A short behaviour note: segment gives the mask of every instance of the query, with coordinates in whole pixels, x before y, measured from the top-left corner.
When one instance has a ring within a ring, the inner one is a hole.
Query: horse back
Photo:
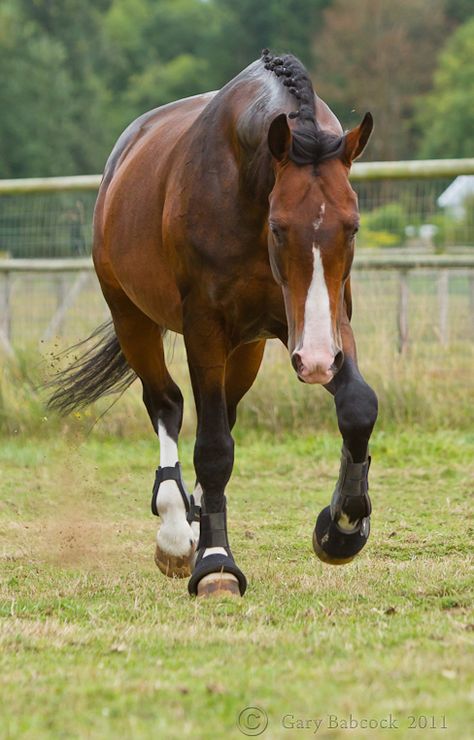
[[[190,125],[201,112],[212,98],[216,92],[211,92],[193,96],[170,103],[151,110],[143,114],[129,124],[119,137],[114,146],[105,166],[102,185],[107,185],[110,181],[119,167],[129,155],[133,154],[135,147],[146,137],[150,138],[159,133],[161,128],[171,124],[173,135],[178,136]]]

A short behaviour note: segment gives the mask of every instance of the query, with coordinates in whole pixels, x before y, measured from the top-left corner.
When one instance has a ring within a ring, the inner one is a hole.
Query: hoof
[[[313,547],[316,555],[324,562],[328,564],[341,565],[351,562],[366,544],[370,532],[369,517],[364,519],[364,525],[357,531],[348,535],[342,531],[337,526],[331,518],[330,507],[328,506],[319,514],[313,534]]]
[[[206,596],[215,595],[219,596],[238,595],[243,596],[247,586],[247,582],[245,576],[235,563],[230,553],[228,554],[214,554],[198,559],[192,575],[188,584],[188,590],[191,596]]]
[[[185,578],[190,576],[192,572],[195,549],[194,544],[188,555],[180,556],[172,556],[165,552],[157,545],[156,547],[154,560],[161,572],[165,575],[172,578]]]
[[[240,597],[240,590],[238,581],[236,577],[229,573],[223,572],[221,573],[212,573],[203,577],[199,582],[197,588],[197,597],[218,597],[220,598],[229,596],[236,597]]]

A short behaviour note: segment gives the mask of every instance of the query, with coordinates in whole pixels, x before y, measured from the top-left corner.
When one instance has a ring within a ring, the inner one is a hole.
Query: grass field
[[[188,599],[185,582],[166,580],[152,564],[156,523],[149,511],[149,497],[158,447],[151,438],[130,440],[82,434],[4,437],[0,443],[1,614],[0,633],[0,738],[239,738],[238,715],[249,705],[265,711],[269,724],[262,737],[473,737],[474,668],[473,663],[472,477],[473,431],[425,431],[409,424],[400,429],[379,427],[372,444],[371,493],[374,505],[373,528],[367,549],[353,564],[338,568],[322,565],[311,552],[311,535],[317,513],[328,502],[338,472],[339,438],[331,433],[270,436],[269,432],[238,432],[235,473],[229,488],[231,537],[235,555],[251,583],[243,600],[199,601]],[[396,729],[343,729],[352,714],[352,722],[391,720]],[[255,709],[242,715],[243,730],[262,729]],[[186,480],[191,481],[191,440],[181,444]]]
[[[167,581],[152,563],[157,522],[148,510],[157,452],[136,384],[104,417],[110,398],[63,421],[47,413],[38,383],[58,366],[50,354],[91,330],[104,316],[104,307],[92,286],[77,304],[65,329],[66,339],[42,345],[43,359],[32,346],[54,311],[55,294],[48,286],[28,285],[29,302],[18,284],[13,292],[14,336],[21,340],[17,361],[0,369],[0,739],[106,738],[237,738],[264,728],[256,709],[237,717],[249,705],[262,709],[269,721],[262,737],[415,737],[474,738],[473,600],[472,521],[474,438],[473,345],[466,277],[451,279],[449,346],[438,342],[436,284],[433,278],[411,278],[409,352],[401,357],[396,350],[397,278],[369,274],[356,280],[354,321],[362,370],[379,395],[380,415],[372,445],[371,494],[374,506],[370,544],[353,564],[338,568],[322,565],[312,553],[311,536],[317,514],[329,501],[338,473],[340,443],[330,394],[296,382],[285,349],[272,342],[257,381],[239,410],[235,471],[229,487],[231,540],[234,552],[251,585],[243,600],[191,601],[183,581]],[[186,399],[182,456],[186,477],[191,483],[192,436],[195,423],[183,347],[170,335],[167,340],[168,364]]]

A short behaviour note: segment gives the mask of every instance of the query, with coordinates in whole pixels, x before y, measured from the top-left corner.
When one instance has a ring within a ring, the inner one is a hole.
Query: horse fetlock
[[[159,568],[165,575],[179,577],[186,577],[191,574],[196,546],[196,536],[186,517],[186,510],[179,489],[174,481],[163,481],[160,486],[156,501],[161,521],[161,525],[158,531],[155,555],[155,561]]]
[[[186,520],[164,519],[157,533],[157,544],[162,550],[170,555],[177,556],[189,555],[192,548],[193,552],[196,546],[196,540],[192,529]]]
[[[156,540],[155,561],[161,572],[170,577],[187,577],[191,575],[194,563],[194,558],[196,547],[196,542],[193,531],[187,521],[181,518],[179,519],[164,519],[158,532]]]
[[[370,499],[367,494],[359,497],[348,497],[340,496],[338,501],[335,504],[331,503],[331,510],[332,518],[338,528],[344,532],[349,534],[358,531],[362,525],[363,520],[369,517],[371,509]]]

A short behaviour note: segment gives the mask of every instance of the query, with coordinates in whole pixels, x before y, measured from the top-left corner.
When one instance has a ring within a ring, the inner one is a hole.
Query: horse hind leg
[[[178,455],[178,438],[182,423],[183,407],[183,398],[180,390],[171,377],[166,367],[163,346],[163,330],[130,302],[121,295],[119,306],[115,301],[109,301],[118,338],[123,352],[129,364],[135,371],[142,382],[144,403],[160,444],[160,462],[153,490],[152,509],[160,518],[161,524],[157,534],[155,561],[161,572],[170,577],[188,577],[191,573],[196,539],[187,517],[187,495],[181,477]]]
[[[182,478],[178,455],[178,437],[182,415],[182,396],[180,391],[170,377],[166,392],[158,394],[154,388],[143,382],[143,396],[145,405],[159,438],[160,446],[160,465],[157,471],[153,494],[153,512],[160,516],[161,524],[156,537],[155,563],[164,574],[171,577],[188,577],[191,573],[196,537],[187,519],[188,498]]]

